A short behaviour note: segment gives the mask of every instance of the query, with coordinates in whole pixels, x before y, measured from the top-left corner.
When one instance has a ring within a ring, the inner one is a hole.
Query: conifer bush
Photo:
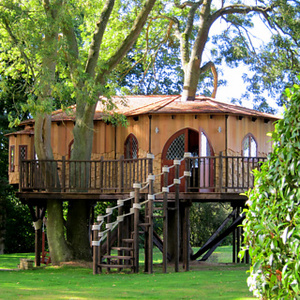
[[[248,248],[252,261],[248,282],[249,288],[253,291],[254,295],[263,299],[300,299],[300,293],[300,178],[300,87],[296,85],[285,93],[290,101],[283,118],[276,123],[275,130],[272,134],[273,150],[269,157],[268,161],[264,163],[260,171],[255,170],[255,186],[248,194],[246,218],[243,224],[244,230],[245,246],[239,255],[243,256],[244,252]]]

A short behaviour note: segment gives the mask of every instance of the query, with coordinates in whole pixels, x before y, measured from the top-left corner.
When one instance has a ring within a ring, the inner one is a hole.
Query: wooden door
[[[172,166],[175,159],[182,159],[185,152],[198,153],[199,149],[199,134],[197,131],[190,129],[186,128],[179,131],[172,136],[167,142],[164,147],[162,154],[162,166]],[[169,175],[168,184],[171,185],[175,176],[175,168],[170,168]],[[182,176],[185,169],[185,162],[181,162],[179,176]],[[182,193],[185,189],[185,181],[183,178],[180,185],[180,190]],[[174,186],[170,190],[172,193],[174,190]]]

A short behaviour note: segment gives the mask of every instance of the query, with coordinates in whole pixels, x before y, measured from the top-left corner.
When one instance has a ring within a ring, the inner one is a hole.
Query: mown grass
[[[91,268],[81,267],[77,267],[65,265],[61,267],[50,267],[21,271],[3,271],[3,269],[15,268],[19,262],[20,258],[33,258],[32,254],[0,255],[0,299],[121,299],[223,299],[238,300],[254,299],[248,289],[246,283],[246,275],[247,266],[233,265],[200,264],[199,266],[191,265],[191,272],[183,272],[175,273],[172,264],[168,269],[168,274],[163,274],[160,265],[155,265],[154,270],[154,274],[144,274],[141,266],[141,272],[138,274],[119,274],[115,273],[109,274],[93,275]],[[160,256],[156,251],[154,256]]]

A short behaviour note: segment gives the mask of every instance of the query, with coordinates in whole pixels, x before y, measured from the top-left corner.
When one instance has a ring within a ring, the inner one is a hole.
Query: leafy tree
[[[254,189],[250,191],[244,224],[246,249],[249,248],[252,264],[248,284],[255,295],[265,299],[298,299],[300,294],[300,255],[299,251],[300,241],[299,231],[300,217],[299,201],[300,197],[300,165],[299,161],[300,153],[300,85],[295,85],[292,89],[287,91],[286,95],[289,102],[289,106],[284,115],[283,119],[279,120],[272,135],[273,151],[270,155],[268,161],[264,163],[260,172],[255,171],[255,182]]]
[[[111,91],[107,85],[113,81],[111,76],[113,71],[130,49],[138,37],[156,1],[152,0],[138,1],[117,1],[113,0],[95,1],[30,0],[25,2],[20,0],[3,0],[0,5],[0,17],[1,55],[8,57],[13,63],[10,68],[2,69],[2,76],[15,76],[20,72],[26,72],[28,80],[35,84],[27,91],[31,96],[26,106],[35,120],[35,150],[39,159],[53,159],[51,144],[51,113],[55,105],[55,99],[63,99],[66,95],[77,104],[76,115],[76,124],[73,132],[74,136],[74,145],[71,159],[90,160],[93,138],[93,120],[96,104],[100,96],[110,97]],[[87,221],[89,209],[85,201],[74,201],[69,205],[66,225],[67,229],[67,242],[65,236],[62,203],[58,200],[47,200],[48,229],[48,239],[52,260],[54,264],[71,259],[90,259],[90,251],[87,228]],[[109,108],[113,107],[113,103],[108,101]]]
[[[299,69],[298,54],[299,28],[299,1],[290,1],[182,1],[166,2],[161,4],[160,9],[161,15],[152,20],[147,29],[147,39],[138,41],[140,42],[130,54],[126,71],[129,67],[134,68],[122,82],[131,91],[136,92],[135,86],[140,86],[137,93],[160,93],[166,91],[173,93],[180,93],[184,90],[184,97],[193,99],[196,92],[207,96],[216,94],[217,76],[221,72],[224,65],[234,68],[242,64],[249,66],[251,72],[243,75],[244,81],[249,83],[248,90],[242,98],[233,100],[240,103],[244,99],[252,99],[254,103],[254,108],[263,111],[273,112],[266,100],[266,95],[279,99],[286,86],[296,82],[296,75]],[[257,29],[261,25],[270,31],[271,39],[270,43],[261,43]],[[169,91],[164,85],[169,83],[154,74],[165,74],[175,82],[178,87]],[[218,80],[218,85],[225,85],[227,80]],[[262,46],[257,46],[258,40]],[[176,69],[177,74],[171,72]],[[177,55],[179,50],[182,55]],[[163,53],[162,57],[157,53]],[[145,74],[148,69],[149,75]],[[181,71],[178,71],[180,65]]]
[[[219,227],[228,215],[230,211],[230,207],[221,203],[195,203],[191,208],[190,218],[191,230],[191,246],[196,247],[203,246],[204,244]]]
[[[25,119],[28,115],[22,111],[21,106],[26,103],[26,94],[24,94],[23,89],[24,80],[19,73],[19,77],[15,79],[11,77],[3,78],[2,76],[0,83],[0,243],[2,242],[2,248],[0,244],[0,249],[1,250],[7,253],[30,251],[34,251],[34,230],[31,223],[31,218],[28,207],[22,206],[20,202],[14,195],[15,189],[8,184],[7,172],[8,168],[8,138],[4,135],[12,131],[9,127],[9,115],[10,113],[12,118],[17,116],[21,119]]]
[[[255,107],[259,109],[266,104],[265,94],[277,100],[277,104],[281,106],[286,102],[285,89],[293,86],[293,84],[299,84],[298,74],[300,73],[300,62],[299,58],[300,36],[299,30],[300,10],[300,1],[280,1],[280,6],[272,13],[271,26],[278,29],[272,33],[270,42],[261,46],[261,48],[256,50],[256,55],[244,62],[247,64],[252,72],[249,74],[245,74],[245,80],[248,85],[248,92],[244,97],[249,97],[249,92],[254,95]]]

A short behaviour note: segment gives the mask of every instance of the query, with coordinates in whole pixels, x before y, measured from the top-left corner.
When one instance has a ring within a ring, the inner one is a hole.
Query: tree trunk
[[[62,202],[59,200],[47,200],[47,235],[50,252],[51,260],[54,265],[56,265],[64,261],[68,261],[72,259],[71,255],[70,250],[65,240],[64,222],[62,210]]]
[[[210,13],[211,0],[207,0],[203,2],[200,14],[199,27],[197,34],[191,53],[189,57],[189,62],[185,61],[183,66],[184,74],[184,84],[182,98],[183,101],[190,100],[194,100],[196,95],[199,78],[201,73],[201,69],[202,57],[205,45],[207,41],[210,28],[212,24],[212,19]],[[188,43],[184,44],[181,48],[187,51]]]
[[[78,260],[82,260],[89,261],[92,259],[92,255],[91,248],[89,242],[88,229],[89,207],[88,203],[84,201],[80,200],[74,200],[70,201],[68,209],[67,234],[67,238],[71,245],[72,252],[74,259]]]
[[[66,261],[71,259],[71,253],[67,245],[65,238],[65,231],[61,200],[47,200],[47,235],[50,251],[50,253],[53,264],[57,264],[62,261]],[[51,144],[51,118],[49,115],[41,114],[37,114],[35,121],[35,150],[37,154],[39,159],[53,159],[53,156]],[[46,174],[44,164],[44,173],[43,173],[45,180],[52,178],[59,178],[51,174]],[[46,168],[48,172],[57,172],[57,168]]]
[[[69,203],[67,219],[67,240],[71,247],[74,258],[81,260],[91,260],[92,255],[89,242],[88,231],[89,206],[85,201],[79,200],[77,201],[73,201]],[[76,116],[76,124],[73,131],[74,135],[74,147],[71,156],[71,160],[85,160],[89,161],[91,158],[93,139],[93,118],[95,109],[95,105],[86,104],[82,105],[77,105]],[[81,170],[78,168],[72,172],[71,176],[73,176],[73,182],[78,178],[84,178],[82,174],[80,174]],[[83,186],[81,182],[81,186],[77,190],[81,192],[87,192],[87,186]],[[86,183],[89,183],[88,177],[86,177]]]

